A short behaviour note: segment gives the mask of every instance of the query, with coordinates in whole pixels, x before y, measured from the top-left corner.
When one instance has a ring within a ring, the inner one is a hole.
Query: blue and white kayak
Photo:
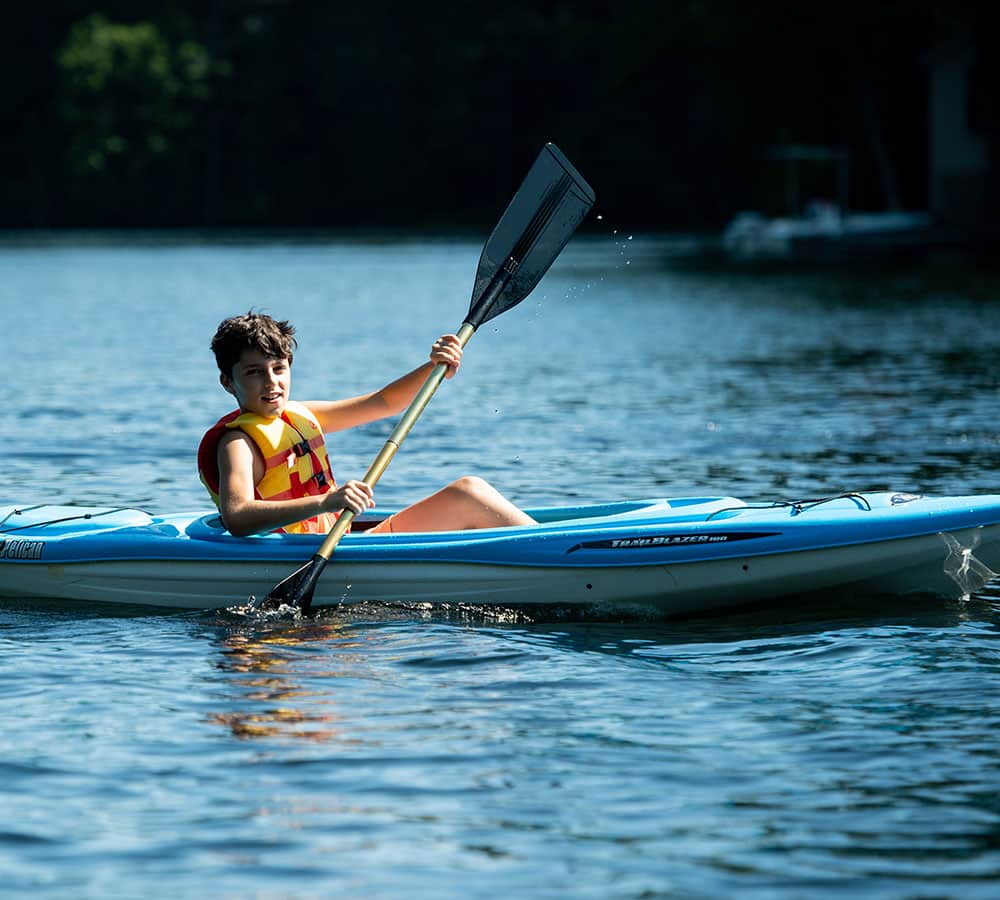
[[[649,610],[665,615],[713,610],[783,597],[821,592],[958,596],[977,589],[1000,568],[1000,495],[942,498],[876,492],[797,502],[749,503],[730,497],[658,499],[527,510],[538,522],[537,526],[413,534],[368,534],[363,528],[393,510],[369,513],[341,540],[313,596],[316,607],[355,603],[468,604],[479,606],[585,606],[602,611]],[[269,534],[236,538],[223,529],[217,512],[153,515],[134,509],[37,506],[0,508],[0,598],[40,598],[194,609],[218,609],[246,604],[249,597],[261,597],[314,554],[321,536]]]

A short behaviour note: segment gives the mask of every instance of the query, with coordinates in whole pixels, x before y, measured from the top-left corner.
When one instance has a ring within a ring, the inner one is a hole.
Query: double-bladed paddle
[[[457,335],[463,348],[479,326],[516,305],[526,298],[559,254],[594,203],[595,197],[593,190],[559,150],[551,143],[545,145],[484,246],[479,262],[469,311]],[[278,584],[265,599],[266,606],[295,605],[308,614],[317,582],[339,541],[349,529],[354,517],[353,511],[345,510],[310,561]],[[439,363],[432,371],[364,476],[364,482],[374,487],[444,378],[448,366]]]

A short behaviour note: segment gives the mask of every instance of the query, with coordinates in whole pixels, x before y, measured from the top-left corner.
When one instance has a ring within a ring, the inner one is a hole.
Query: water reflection
[[[457,666],[464,663],[458,648],[482,641],[494,650],[467,650],[468,658],[484,664],[515,657],[526,646],[575,654],[597,653],[628,658],[668,660],[674,652],[708,654],[730,643],[738,650],[751,640],[757,647],[826,639],[841,632],[886,628],[948,630],[979,621],[991,621],[1000,607],[1000,583],[987,581],[996,577],[964,549],[956,546],[955,565],[977,584],[976,590],[954,601],[920,594],[907,597],[841,594],[795,598],[711,614],[671,617],[645,610],[611,616],[605,611],[582,607],[526,606],[507,608],[458,604],[363,605],[319,610],[310,620],[272,622],[265,626],[245,623],[229,630],[221,641],[222,657],[218,666],[240,690],[240,700],[275,706],[214,718],[219,721],[253,724],[251,737],[285,734],[288,723],[343,722],[349,715],[307,708],[336,702],[328,684],[321,691],[313,680],[344,679],[379,681],[379,666]],[[435,660],[433,651],[452,645],[446,657]],[[311,739],[316,729],[290,736]],[[504,656],[496,651],[499,646],[515,652]]]
[[[239,739],[284,738],[313,742],[340,742],[349,745],[359,743],[347,738],[339,726],[343,719],[333,689],[317,689],[322,680],[358,677],[357,662],[364,657],[356,653],[372,636],[352,631],[338,621],[300,621],[263,624],[257,622],[243,623],[226,630],[220,642],[220,657],[216,667],[228,676],[227,680],[234,690],[233,709],[211,714],[208,720],[225,726]]]

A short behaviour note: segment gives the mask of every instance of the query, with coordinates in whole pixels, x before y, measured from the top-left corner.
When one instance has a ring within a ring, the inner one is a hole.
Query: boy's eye
[[[268,373],[283,374],[289,370],[289,366],[287,362],[275,362],[269,365],[253,365],[246,367],[243,371],[244,377],[259,377],[267,375]]]

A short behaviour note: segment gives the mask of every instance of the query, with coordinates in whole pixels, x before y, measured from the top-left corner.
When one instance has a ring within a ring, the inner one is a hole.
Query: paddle
[[[469,311],[457,334],[463,348],[479,326],[516,305],[526,298],[556,258],[594,203],[595,193],[557,147],[550,143],[545,145],[483,248],[476,275]],[[265,599],[265,606],[297,605],[303,613],[309,613],[316,584],[340,539],[349,529],[355,515],[351,510],[345,510],[310,561],[278,584]],[[432,371],[364,476],[364,482],[374,487],[442,381],[447,370],[447,365],[437,364]]]

